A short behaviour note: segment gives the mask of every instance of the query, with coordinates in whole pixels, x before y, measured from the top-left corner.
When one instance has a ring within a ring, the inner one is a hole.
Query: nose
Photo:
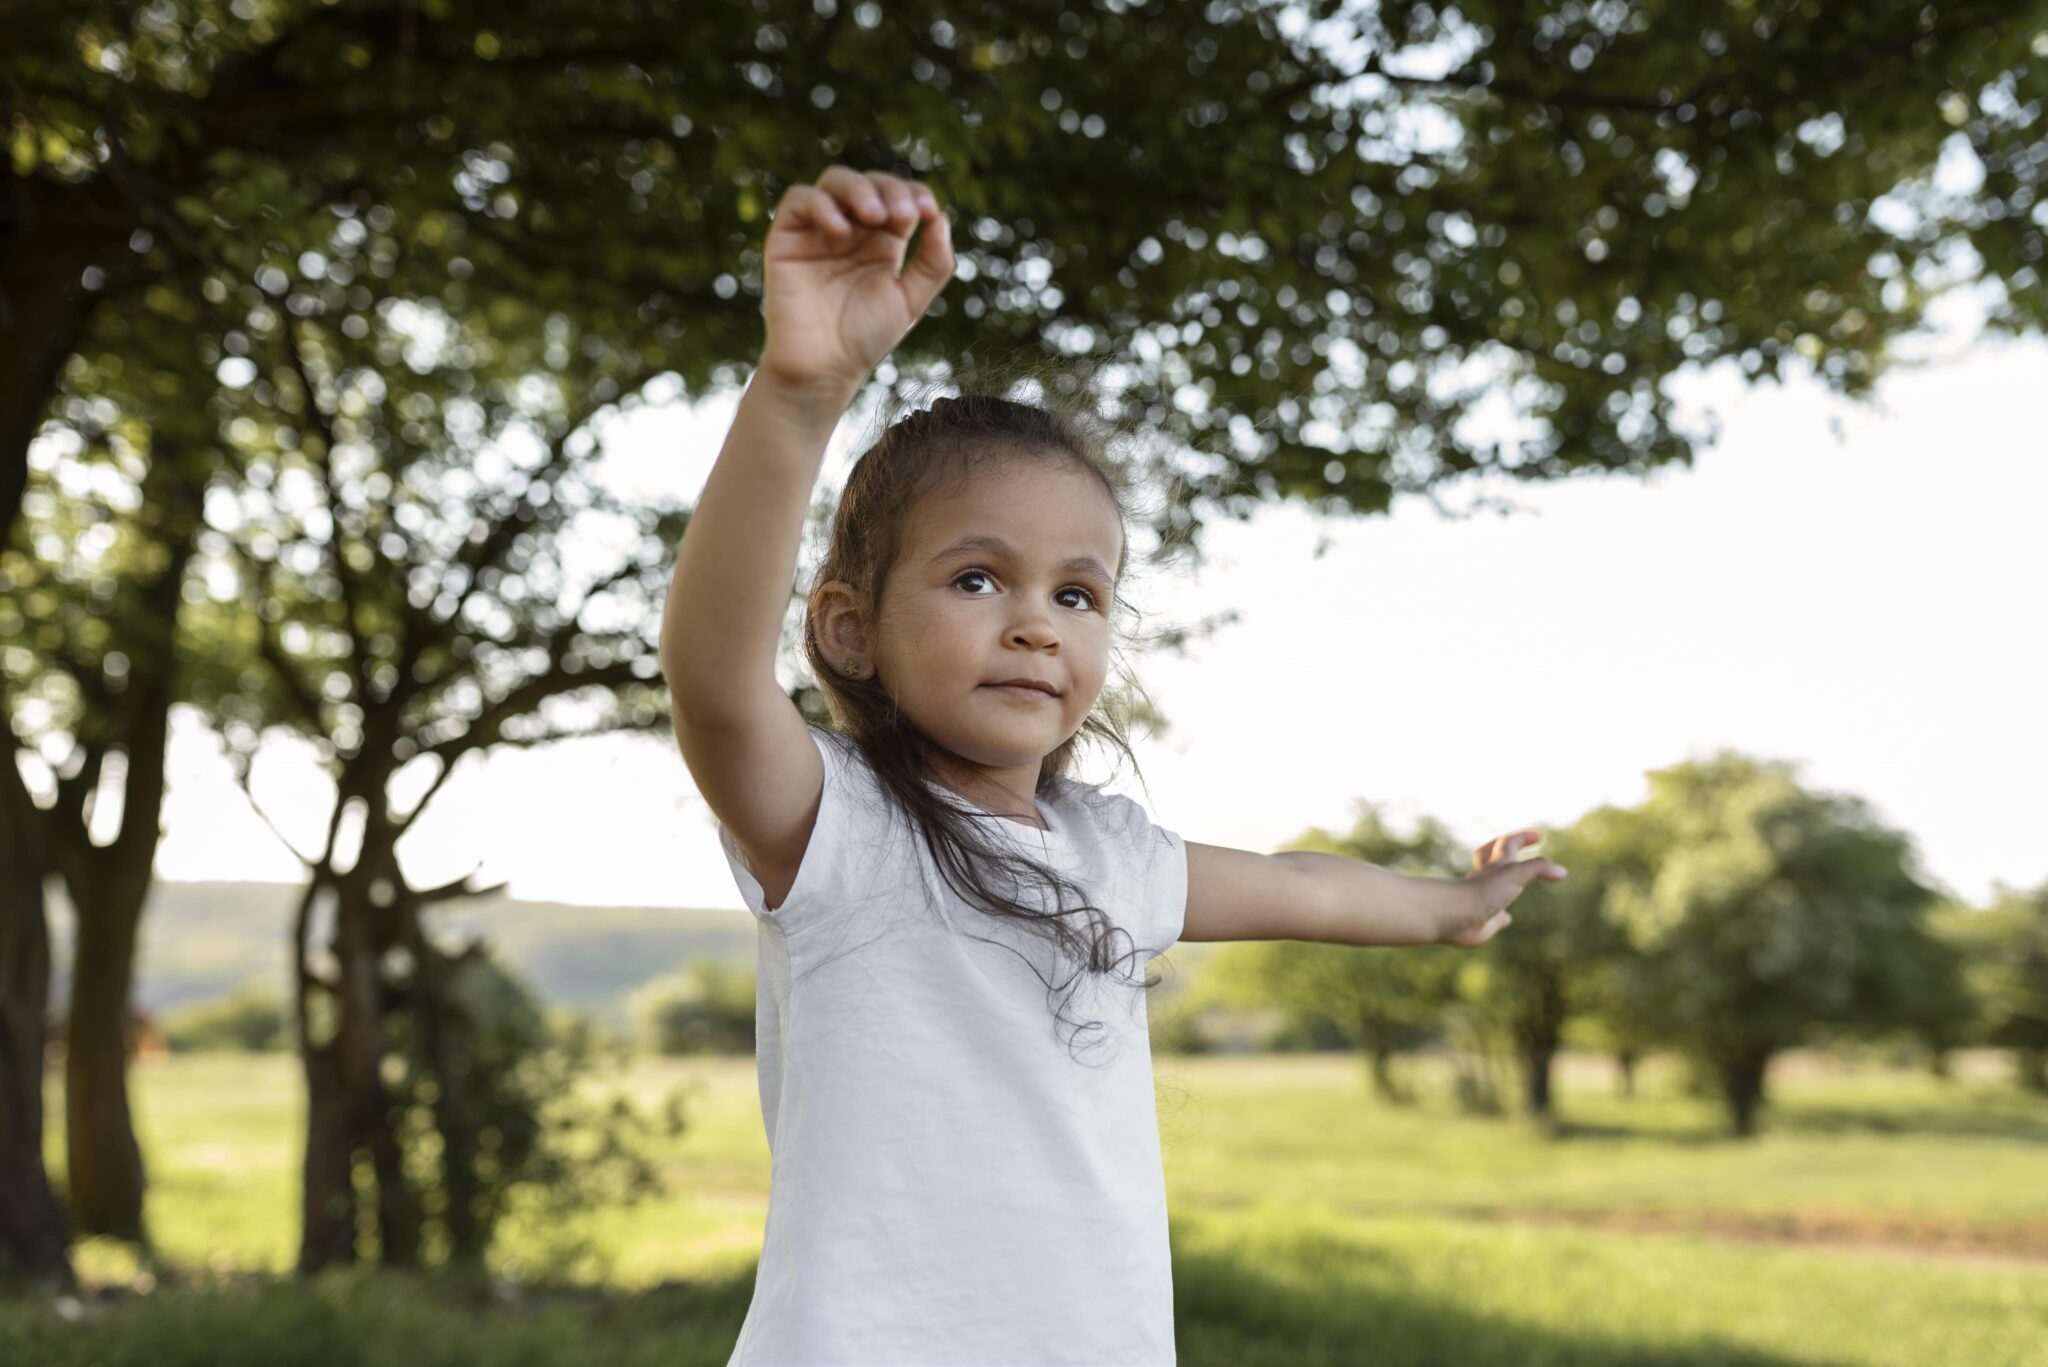
[[[1010,629],[1009,638],[1012,643],[1034,649],[1042,649],[1058,646],[1060,637],[1048,616],[1040,614],[1014,623]]]

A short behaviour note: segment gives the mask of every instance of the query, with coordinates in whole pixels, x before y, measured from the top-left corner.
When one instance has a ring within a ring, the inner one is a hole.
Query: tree
[[[1957,930],[1958,918],[1972,913],[1954,900],[1943,900],[1928,915],[1928,958],[1902,985],[1901,1015],[1889,1033],[1905,1035],[1923,1049],[1930,1072],[1937,1077],[1950,1077],[1950,1055],[1981,1033],[1983,1004],[1969,982],[1972,941]]]
[[[625,506],[592,479],[581,457],[594,447],[591,420],[648,380],[612,349],[536,318],[528,335],[576,356],[542,381],[537,365],[482,370],[489,334],[454,334],[399,373],[382,361],[416,319],[392,312],[361,337],[283,322],[272,379],[243,391],[228,422],[246,490],[239,525],[232,528],[236,579],[212,626],[221,654],[262,663],[263,685],[197,698],[227,742],[231,766],[260,813],[248,776],[265,734],[281,727],[311,741],[337,787],[323,848],[302,852],[310,879],[294,925],[295,1025],[309,1092],[301,1270],[362,1256],[358,1224],[374,1224],[377,1257],[404,1264],[422,1257],[420,1208],[402,1170],[403,1149],[382,1067],[397,1032],[427,1029],[403,1021],[388,956],[405,948],[424,973],[436,962],[418,927],[422,907],[486,891],[466,879],[422,889],[403,871],[397,847],[465,757],[502,745],[532,745],[611,730],[666,730],[656,652],[658,609],[680,523],[676,515]],[[414,770],[428,786],[403,810],[395,794]],[[352,1176],[358,1152],[375,1172],[366,1190]],[[593,522],[610,524],[610,548],[591,548]],[[432,978],[423,976],[416,1008],[431,1011]]]
[[[173,707],[214,660],[179,648],[189,567],[198,555],[214,437],[206,403],[217,383],[197,357],[191,339],[113,317],[104,326],[107,352],[73,358],[59,386],[65,424],[32,474],[25,499],[36,516],[26,526],[34,554],[19,561],[11,598],[0,599],[0,639],[25,642],[21,665],[0,668],[21,704],[29,739],[50,763],[51,805],[41,817],[51,870],[62,878],[78,921],[65,1062],[67,1197],[78,1229],[148,1243],[143,1208],[145,1170],[131,1120],[124,1039],[141,917],[153,880],[165,791],[165,749]],[[95,834],[96,815],[109,805],[120,814],[106,839]]]
[[[2039,125],[2025,111],[2047,82],[2031,49],[2042,2],[1880,0],[1843,15],[1692,0],[1676,9],[1625,3],[1534,15],[1483,0],[1452,9],[1408,0],[1362,9],[1330,3],[1082,11],[1027,2],[962,14],[932,2],[879,9],[794,4],[749,26],[685,7],[355,3],[276,2],[245,19],[191,0],[109,12],[42,6],[14,18],[6,89],[20,119],[10,186],[22,232],[0,277],[20,319],[0,443],[15,478],[62,363],[100,309],[146,289],[178,255],[250,247],[253,223],[290,258],[325,205],[361,198],[426,247],[396,292],[436,293],[452,269],[480,295],[519,283],[556,302],[568,285],[677,339],[686,320],[729,361],[748,355],[762,213],[827,158],[901,166],[932,181],[959,217],[972,266],[906,352],[912,362],[1007,342],[1136,367],[1154,392],[1193,385],[1203,401],[1157,408],[1173,435],[1227,457],[1208,495],[1335,497],[1359,511],[1487,464],[1546,479],[1581,467],[1636,470],[1686,455],[1656,381],[1686,362],[1736,356],[1752,376],[1808,361],[1827,382],[1864,391],[1966,245],[2005,290],[1993,327],[2038,327],[2043,303]],[[1514,453],[1452,430],[1504,377],[1537,429]],[[1977,160],[1985,180],[1961,198],[1925,194],[1925,179],[1945,146]],[[1505,374],[1456,376],[1482,354]],[[0,527],[19,500],[0,480]]]
[[[1991,908],[1972,917],[1972,976],[1977,985],[1984,1011],[1987,1043],[2015,1051],[2016,1077],[2024,1088],[2048,1095],[2048,883],[2029,891],[1999,886]]]
[[[1653,982],[1665,1030],[1715,1076],[1736,1134],[1752,1135],[1771,1057],[1804,1041],[1815,1027],[1896,1028],[1910,1002],[1910,978],[1936,959],[1928,917],[1935,895],[1912,875],[1910,840],[1878,824],[1861,798],[1803,790],[1791,766],[1724,752],[1650,772],[1651,797],[1639,808],[1637,873],[1618,879],[1610,900]]]
[[[1592,965],[1579,998],[1584,1012],[1579,1026],[1593,1042],[1610,1050],[1616,1059],[1619,1095],[1632,1098],[1636,1093],[1636,1069],[1644,1057],[1656,1046],[1659,1015],[1655,984],[1639,956],[1623,952]]]
[[[1573,871],[1563,883],[1533,883],[1525,893],[1526,912],[1518,905],[1514,926],[1483,945],[1465,974],[1464,994],[1484,1000],[1504,1022],[1521,1068],[1527,1113],[1546,1124],[1554,1119],[1551,1073],[1567,1020],[1590,1000],[1593,980],[1600,965],[1625,951],[1625,939],[1605,908],[1608,889],[1629,861],[1624,819],[1610,807],[1590,812],[1565,831],[1545,831],[1539,854]]]
[[[1279,1006],[1304,1027],[1311,1018],[1331,1021],[1366,1054],[1375,1093],[1384,1100],[1402,1102],[1411,1096],[1392,1074],[1392,1057],[1430,1037],[1452,995],[1463,952],[1441,947],[1366,947],[1274,940],[1220,946],[1204,963],[1205,994],[1241,1006]],[[1392,832],[1374,805],[1360,801],[1351,831],[1338,835],[1315,827],[1285,847],[1349,856],[1405,872],[1444,876],[1457,869],[1461,847],[1438,822],[1425,817],[1408,836]]]

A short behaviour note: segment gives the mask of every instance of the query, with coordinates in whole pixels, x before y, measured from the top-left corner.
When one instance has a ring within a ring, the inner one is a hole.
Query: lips
[[[1008,693],[1024,696],[1033,696],[1052,697],[1056,696],[1049,685],[1016,681],[983,685]]]

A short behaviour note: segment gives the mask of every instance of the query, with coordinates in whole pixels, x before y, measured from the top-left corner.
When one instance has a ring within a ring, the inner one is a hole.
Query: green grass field
[[[1780,1061],[1760,1138],[1731,1140],[1712,1104],[1684,1096],[1663,1059],[1642,1070],[1636,1099],[1616,1098],[1597,1060],[1568,1060],[1560,1089],[1563,1134],[1547,1138],[1517,1119],[1461,1115],[1438,1067],[1412,1063],[1418,1104],[1394,1108],[1371,1098],[1360,1062],[1343,1056],[1161,1057],[1155,1061],[1174,1243],[1179,1360],[1190,1367],[1331,1364],[1593,1364],[1597,1367],[1768,1367],[1772,1364],[2048,1367],[2048,1103],[1991,1078],[1845,1068],[1813,1056]],[[149,1060],[136,1072],[136,1107],[153,1183],[149,1216],[170,1284],[155,1285],[123,1248],[88,1240],[77,1252],[81,1275],[99,1291],[72,1305],[0,1304],[0,1361],[13,1364],[300,1362],[723,1364],[744,1314],[766,1209],[769,1169],[750,1059],[647,1061],[592,1086],[621,1087],[649,1109],[679,1097],[686,1128],[660,1149],[667,1195],[558,1229],[515,1220],[494,1267],[523,1291],[376,1274],[279,1281],[296,1247],[299,1082],[291,1058],[220,1055]]]

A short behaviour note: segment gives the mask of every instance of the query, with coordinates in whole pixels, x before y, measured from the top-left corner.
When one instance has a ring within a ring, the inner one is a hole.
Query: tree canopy
[[[1201,493],[1234,506],[1289,495],[1367,511],[1482,466],[1537,480],[1589,469],[1642,470],[1690,453],[1660,381],[1682,365],[1733,357],[1752,376],[1806,366],[1843,391],[1863,391],[1942,285],[1981,274],[2000,285],[1992,327],[2037,328],[2042,312],[2041,2],[1880,0],[1849,10],[1776,0],[1562,3],[1544,14],[1492,3],[1279,4],[755,4],[749,21],[724,8],[608,0],[573,7],[432,0],[164,0],[132,7],[17,6],[6,64],[15,234],[4,269],[18,327],[0,460],[14,482],[58,368],[105,303],[142,303],[182,256],[213,263],[209,300],[267,287],[291,310],[345,318],[371,304],[370,280],[324,270],[332,204],[353,204],[377,289],[477,307],[497,292],[570,303],[590,328],[656,353],[694,390],[757,352],[760,243],[769,206],[834,160],[926,179],[955,218],[961,276],[900,352],[905,367],[1022,345],[1129,373],[1133,407],[1212,460]],[[1517,417],[1512,440],[1467,421],[1495,397]],[[1947,155],[1972,189],[1941,193],[1929,176]],[[0,522],[19,497],[0,479]]]

